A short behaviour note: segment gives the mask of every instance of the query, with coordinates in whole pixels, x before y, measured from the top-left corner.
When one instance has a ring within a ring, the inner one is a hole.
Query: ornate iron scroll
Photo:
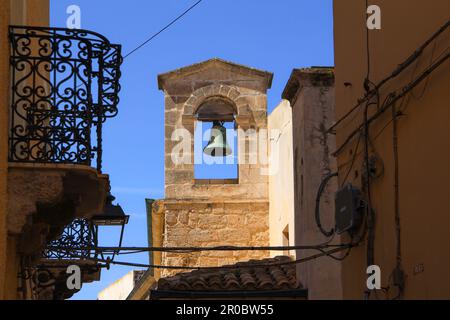
[[[106,118],[114,117],[117,113],[121,57],[121,46],[112,44],[104,37],[96,33],[88,31],[56,28],[11,26],[9,30],[11,49],[11,73],[12,81],[9,161],[18,162],[67,163],[89,165],[96,158],[97,168],[101,172],[102,138],[102,125]]]
[[[95,227],[86,219],[75,219],[70,225],[66,226],[59,239],[49,242],[43,253],[43,259],[67,260],[94,259],[97,257],[95,250],[97,246],[97,232]]]

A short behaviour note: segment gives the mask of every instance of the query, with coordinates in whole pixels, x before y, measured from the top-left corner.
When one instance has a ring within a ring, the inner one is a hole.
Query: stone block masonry
[[[269,246],[269,215],[268,176],[261,173],[267,165],[262,163],[250,164],[240,160],[250,158],[250,152],[245,137],[240,137],[238,133],[251,129],[256,131],[267,128],[267,89],[271,87],[272,73],[240,65],[219,59],[212,59],[169,72],[158,76],[159,87],[165,93],[165,199],[158,202],[152,213],[155,217],[162,209],[164,226],[161,242],[164,247],[172,247],[245,246]],[[232,111],[238,135],[238,179],[194,179],[194,143],[193,139],[188,143],[182,163],[172,161],[172,156],[177,154],[174,148],[179,142],[173,139],[173,131],[182,129],[193,137],[200,109],[210,115],[220,116],[220,106],[225,104]],[[161,264],[173,266],[220,266],[248,260],[265,258],[269,256],[269,251],[198,251],[189,253],[161,253]],[[164,277],[178,273],[180,270],[161,269],[160,277]]]
[[[251,202],[247,201],[228,202],[164,201],[165,223],[163,241],[165,247],[177,246],[196,246],[201,247],[226,245],[235,246],[269,246],[268,209],[270,204],[266,201]],[[186,254],[172,253],[163,253],[162,259],[167,265],[192,266],[217,266],[266,257],[269,255],[268,251],[203,251]],[[167,276],[179,272],[179,270],[162,270],[161,276]]]

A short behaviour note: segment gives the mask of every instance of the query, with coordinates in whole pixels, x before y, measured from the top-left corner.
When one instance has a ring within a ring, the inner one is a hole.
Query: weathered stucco
[[[327,135],[325,131],[334,122],[334,77],[332,68],[308,68],[306,69],[294,69],[283,93],[283,98],[288,99],[292,105],[293,127],[294,163],[295,203],[295,241],[297,245],[313,245],[322,243],[327,240],[318,229],[315,219],[315,210],[317,190],[323,178],[330,173],[336,171],[336,163],[330,153],[335,149],[335,141],[333,136]],[[327,257],[322,258],[297,265],[298,277],[308,290],[308,299],[338,299],[342,297],[342,290],[340,274],[340,263]],[[322,224],[328,230],[334,227],[334,193],[337,188],[337,182],[334,178],[328,184],[321,198],[320,213]],[[302,250],[297,252],[297,258],[305,257],[317,252],[309,250]]]

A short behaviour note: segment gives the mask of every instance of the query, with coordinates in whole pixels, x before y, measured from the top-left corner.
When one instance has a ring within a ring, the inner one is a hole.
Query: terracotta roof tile
[[[288,256],[279,256],[278,257],[259,260],[252,260],[245,262],[240,262],[233,265],[227,267],[222,269],[198,270],[184,273],[180,273],[174,276],[159,279],[158,283],[157,290],[194,291],[245,291],[268,290],[281,290],[298,289],[302,286],[299,286],[296,279],[295,264],[282,265],[262,267],[257,265],[292,261]]]

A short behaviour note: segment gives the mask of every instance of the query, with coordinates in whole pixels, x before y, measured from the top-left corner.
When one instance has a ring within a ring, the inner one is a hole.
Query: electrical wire
[[[124,56],[122,58],[122,62],[128,57],[147,44],[167,29],[172,25],[179,20],[190,11],[200,4],[203,0],[198,0],[197,2],[192,5],[182,13],[175,18],[170,22],[158,31],[152,35],[146,40],[128,53]],[[82,84],[81,84],[77,86],[76,85],[76,89],[82,86]]]
[[[450,20],[449,20],[442,26],[430,37],[416,50],[405,60],[397,66],[391,74],[383,79],[375,86],[374,90],[370,91],[362,98],[347,112],[341,117],[331,126],[327,130],[328,133],[332,133],[334,129],[338,126],[354,112],[368,100],[372,98],[376,91],[382,88],[387,82],[396,77],[404,70],[409,66],[419,57],[432,41],[433,41],[447,29],[450,25]]]
[[[329,239],[321,244],[310,246],[284,246],[262,247],[237,247],[231,246],[209,247],[193,247],[189,248],[185,247],[170,247],[166,248],[160,247],[112,247],[94,248],[98,251],[105,250],[111,250],[115,252],[135,250],[135,252],[119,253],[117,254],[125,254],[138,253],[150,251],[161,251],[165,252],[169,250],[169,252],[186,253],[192,252],[185,249],[192,249],[195,251],[209,251],[216,250],[220,251],[235,250],[267,250],[282,251],[303,249],[306,250],[315,250],[321,252],[304,258],[284,262],[280,262],[259,264],[255,264],[250,267],[265,267],[289,265],[303,263],[324,256],[330,257],[335,260],[341,261],[349,255],[352,248],[359,245],[364,237],[366,228],[363,228],[362,233],[357,242],[353,242],[353,235],[349,243],[341,244],[328,244],[334,239],[334,235]],[[248,268],[248,266],[230,265],[212,267],[202,266],[180,266],[158,265],[145,264],[130,262],[118,261],[114,261],[110,259],[96,258],[87,257],[73,253],[73,249],[61,247],[51,247],[52,250],[65,252],[71,251],[71,257],[81,259],[87,261],[102,262],[106,264],[103,267],[109,268],[111,264],[146,268],[167,269],[194,270],[229,269]],[[337,257],[332,254],[347,250],[342,257]],[[89,249],[94,249],[89,247],[83,248],[81,247],[76,249],[79,251]],[[45,267],[47,266],[41,265],[37,267]]]
[[[370,78],[370,69],[371,65],[370,52],[370,45],[369,28],[365,28],[366,30],[366,65],[367,67],[366,78],[364,79],[369,80]],[[369,7],[368,0],[365,1],[366,8],[368,8]],[[367,17],[368,16],[364,17],[367,18]]]
[[[450,57],[450,54],[448,53],[441,58],[436,62],[424,71],[417,78],[406,85],[401,89],[400,93],[394,96],[391,101],[380,108],[380,110],[370,117],[368,118],[368,122],[371,123],[375,120],[397,101],[403,97],[407,94],[425,79],[431,74]],[[345,140],[336,150],[332,155],[336,156],[342,152],[342,151],[348,144],[363,128],[364,124],[361,125],[349,134]]]
[[[392,117],[379,131],[374,137],[376,140],[381,134],[390,124],[395,123],[393,126],[393,143],[394,165],[394,220],[396,239],[396,268],[402,272],[401,261],[401,231],[399,207],[399,192],[398,187],[399,183],[398,178],[398,147],[397,127],[396,122],[398,118],[405,115],[404,112],[409,104],[409,95],[405,95],[402,100],[399,107],[397,109],[395,102],[392,106]],[[428,84],[429,78],[427,78],[425,85],[419,96],[414,96],[411,90],[411,96],[415,99],[420,99],[426,90]],[[450,47],[448,47],[438,55],[435,60],[430,59],[430,66],[447,52]],[[393,299],[398,299],[402,294],[403,288],[400,288],[397,297]],[[394,96],[396,95],[392,93],[386,97],[386,102]],[[435,47],[434,45],[432,55],[433,55]]]
[[[375,221],[374,212],[372,208],[371,193],[371,174],[369,158],[369,124],[367,121],[368,117],[368,109],[372,104],[371,102],[372,96],[367,101],[365,106],[363,115],[364,119],[364,135],[360,130],[360,135],[362,135],[364,139],[364,162],[366,174],[366,185],[365,185],[367,201],[367,214],[366,216],[368,236],[367,249],[367,266],[374,265],[374,252],[375,232],[374,234]],[[364,81],[364,87],[366,92],[366,96],[371,92],[370,85],[374,85],[370,80],[370,69],[371,65],[370,52],[370,45],[369,28],[366,28],[366,45],[367,67],[366,77]],[[379,106],[379,92],[377,87],[375,84],[373,91],[376,95],[377,110]],[[368,8],[368,0],[365,0],[366,8]],[[367,299],[370,295],[370,290],[367,294]]]
[[[404,276],[402,268],[401,243],[401,232],[400,217],[399,194],[399,161],[398,144],[397,121],[397,115],[396,106],[394,103],[392,106],[392,139],[393,149],[394,171],[394,222],[395,228],[396,250],[396,265],[394,271],[393,271],[396,275],[394,285],[398,286],[398,294],[397,298],[400,298],[402,296],[404,287]]]
[[[364,227],[362,233],[358,241],[353,242],[353,236],[350,242],[345,244],[328,244],[333,240],[334,236],[328,240],[318,245],[308,246],[284,246],[262,247],[237,247],[231,246],[209,247],[193,247],[189,248],[185,247],[170,247],[166,248],[160,247],[111,247],[95,248],[96,251],[109,250],[115,252],[120,252],[117,254],[125,254],[138,253],[150,251],[156,251],[184,253],[189,253],[190,251],[185,249],[191,249],[194,251],[209,251],[216,250],[220,251],[239,250],[271,250],[278,251],[297,250],[301,249],[308,250],[315,250],[321,252],[307,257],[291,261],[259,264],[252,265],[252,267],[264,267],[288,265],[303,263],[323,256],[327,256],[335,260],[341,261],[347,257],[353,247],[358,246],[364,237],[365,231]],[[154,265],[120,261],[115,261],[108,259],[87,257],[75,254],[72,248],[56,247],[51,247],[52,250],[59,251],[66,253],[69,251],[72,258],[77,258],[87,261],[102,262],[106,264],[103,267],[109,268],[110,264],[138,267],[162,269],[197,270],[208,269],[231,269],[244,268],[249,266],[229,265],[212,267],[200,266],[182,266]],[[336,257],[333,254],[345,250],[347,250],[342,257]],[[94,248],[88,247],[84,248],[80,247],[75,251],[80,251]],[[120,253],[121,250],[128,251],[135,250],[135,252]],[[45,267],[43,264],[37,267]]]
[[[418,100],[422,98],[425,93],[428,86],[429,80],[429,78],[427,78],[424,85],[422,90],[419,95],[420,96],[415,96],[414,91],[414,90],[411,91],[411,95],[414,99]],[[431,52],[429,65],[430,64],[431,65],[433,61],[434,57],[434,55],[437,43],[435,41]],[[412,76],[414,76],[415,73],[419,64],[420,60],[418,59]]]
[[[351,251],[352,247],[348,247],[347,251],[345,252],[343,256],[339,257],[333,256],[335,255],[329,254],[328,253],[325,255],[333,259],[334,260],[338,261],[342,261],[348,257]],[[321,250],[319,251],[323,252],[325,251]]]
[[[122,58],[124,59],[128,57],[144,46],[155,38],[167,29],[176,22],[202,2],[204,0],[199,0],[196,2],[170,22],[158,31],[152,35],[146,40],[128,53]]]
[[[345,174],[343,179],[340,184],[340,187],[343,187],[347,181],[350,174],[355,164],[356,160],[356,158],[362,153],[358,153],[359,147],[363,133],[360,129],[358,137],[355,144],[354,150],[351,150],[352,157],[350,161],[346,162],[339,167],[341,168],[347,166],[348,163],[350,165],[349,166]],[[374,146],[370,138],[369,140],[370,146],[373,150],[374,153],[377,153]],[[364,150],[361,152],[364,153]]]
[[[322,243],[314,245],[284,246],[221,246],[199,247],[77,247],[75,251],[91,250],[99,253],[101,252],[106,253],[110,252],[127,251],[127,253],[136,252],[134,253],[151,252],[168,252],[187,253],[207,251],[268,251],[266,250],[275,251],[304,250],[311,250],[319,248],[324,248],[339,247],[343,244],[330,244],[330,239]],[[74,249],[70,247],[58,246],[49,246],[48,250],[74,251]],[[125,254],[124,252],[119,254]]]
[[[394,171],[394,207],[395,219],[394,221],[396,229],[396,252],[397,250],[396,260],[397,266],[401,266],[401,242],[400,219],[399,196],[399,167],[398,144],[397,121],[396,108],[395,103],[392,107],[392,131],[393,149]]]
[[[405,96],[409,93],[418,85],[424,80],[428,78],[430,74],[431,74],[450,57],[450,53],[447,53],[446,55],[439,59],[433,64],[428,68],[422,72],[420,76],[415,79],[402,88],[400,93],[397,95],[393,95],[392,100],[388,103],[381,107],[379,111],[368,119],[369,123],[373,122],[375,120],[389,108],[397,101]]]
[[[419,98],[423,95],[428,84],[429,75],[447,59],[449,58],[449,54],[439,59],[435,63],[431,63],[433,59],[436,43],[434,43],[432,54],[430,60],[430,65],[422,74],[402,88],[398,95],[395,90],[387,96],[381,107],[379,101],[379,84],[375,85],[368,79],[370,72],[369,39],[367,32],[367,51],[368,57],[367,76],[364,83],[366,103],[363,115],[364,116],[363,123],[347,137],[343,144],[336,150],[335,155],[342,151],[342,150],[358,133],[357,147],[359,144],[360,138],[363,132],[364,142],[364,163],[366,174],[364,183],[367,199],[367,228],[368,232],[367,253],[367,265],[374,265],[375,223],[375,213],[372,207],[371,192],[371,168],[369,158],[369,144],[373,145],[370,138],[370,124],[382,114],[390,107],[392,107],[392,118],[390,123],[393,123],[393,142],[394,164],[394,217],[396,229],[396,267],[393,272],[395,276],[394,284],[399,288],[398,298],[400,298],[404,288],[404,274],[401,267],[400,217],[399,206],[398,155],[397,116],[396,102],[403,97],[402,104],[409,92],[413,93],[413,89],[426,78],[426,83]],[[428,39],[424,45],[413,53],[412,55],[391,74],[391,78],[397,75],[419,57],[422,53],[424,49],[434,39]],[[377,97],[377,112],[369,118],[368,114],[368,110],[373,97]],[[346,179],[354,163],[357,151],[356,151],[350,164],[350,169],[346,175]],[[365,299],[369,299],[372,290],[365,290]],[[447,28],[450,19],[444,27],[439,30],[432,38]],[[369,88],[371,84],[375,87],[373,89]]]
[[[358,137],[356,145],[353,151],[353,153],[349,168],[348,169],[340,185],[342,187],[346,182],[354,166],[358,153],[358,151],[361,139],[362,134],[361,131]]]
[[[367,76],[364,81],[364,87],[366,91],[366,94],[371,91],[370,85],[374,86],[374,90],[375,94],[376,102],[372,102],[371,99],[366,102],[363,113],[363,124],[364,124],[362,137],[364,141],[364,151],[363,149],[364,157],[365,179],[366,203],[367,211],[366,215],[367,231],[368,235],[367,244],[367,267],[374,264],[375,224],[375,218],[374,211],[372,207],[371,192],[371,172],[369,156],[370,126],[368,122],[368,114],[370,106],[376,105],[378,111],[380,102],[379,91],[370,79],[368,78],[370,74],[370,62],[369,39],[368,29],[366,34],[367,50]],[[370,295],[370,291],[365,293],[367,294],[367,300]]]
[[[365,185],[367,201],[367,227],[368,231],[367,252],[367,266],[374,265],[374,254],[375,232],[375,218],[374,211],[372,207],[371,192],[371,173],[369,159],[369,133],[368,112],[368,108],[371,104],[367,102],[364,112],[364,163],[366,172],[365,181]],[[370,298],[370,290],[366,292],[366,299]]]
[[[369,36],[367,32],[367,74],[364,83],[364,87],[366,91],[364,98],[358,101],[358,105],[353,108],[326,131],[329,133],[364,102],[366,102],[364,110],[364,119],[362,124],[348,136],[344,143],[332,154],[335,156],[340,153],[345,146],[352,140],[355,135],[359,133],[354,153],[348,170],[344,178],[345,183],[358,155],[358,148],[362,135],[364,138],[364,162],[366,174],[365,181],[365,185],[367,197],[367,209],[365,226],[362,238],[358,239],[358,244],[364,237],[367,230],[368,232],[367,257],[367,264],[370,265],[374,264],[374,239],[375,213],[372,207],[371,194],[371,171],[369,157],[369,143],[375,151],[373,144],[370,138],[370,124],[391,106],[394,108],[396,101],[403,97],[402,104],[406,95],[425,79],[427,79],[427,83],[421,94],[421,97],[425,91],[428,84],[428,76],[448,58],[450,54],[440,58],[448,49],[448,48],[440,55],[436,62],[431,64],[421,75],[402,88],[400,94],[397,95],[395,91],[388,95],[380,107],[380,101],[379,88],[391,79],[395,77],[415,61],[422,53],[425,48],[440,34],[449,26],[450,20],[442,27],[417,50],[393,71],[390,76],[384,79],[377,85],[373,84],[369,78],[370,74],[370,55]],[[317,214],[320,200],[320,195],[324,187],[330,178],[326,176],[319,187],[318,194],[316,198],[316,223],[323,234],[328,236],[330,233],[323,229],[320,222],[320,215]],[[401,261],[399,248],[400,244],[399,211],[398,206],[395,211],[397,247],[397,267],[398,269]],[[377,112],[369,118],[368,114],[368,110],[371,105],[377,105]],[[389,123],[396,122],[396,118],[402,113],[395,112],[390,122],[377,134],[376,139]],[[335,259],[343,259],[351,252],[351,246],[347,253],[342,257],[331,257]],[[395,161],[397,168],[395,170],[397,176],[398,174],[398,154]],[[370,295],[370,291],[365,291],[365,298],[369,299]],[[396,185],[396,197],[398,197],[398,179]],[[394,153],[398,152],[395,142],[394,144]],[[371,102],[374,97],[377,99],[375,103]],[[433,46],[433,56],[436,45]],[[373,85],[373,90],[369,87]]]
[[[334,233],[334,228],[332,228],[328,231],[325,230],[322,226],[320,216],[320,203],[321,197],[325,188],[330,180],[334,177],[338,177],[338,172],[334,172],[329,174],[324,178],[323,178],[319,186],[318,191],[316,196],[315,211],[315,218],[316,224],[320,231],[324,236],[329,237],[333,235]]]
[[[410,96],[417,100],[422,98],[428,86],[429,80],[429,76],[426,80],[424,87],[419,95],[420,96],[415,96],[414,91],[415,90],[411,90],[411,92],[403,97],[397,110],[395,119],[401,116],[405,116],[404,112],[409,105]],[[433,60],[434,54],[436,47],[436,43],[434,43],[430,58],[429,67],[446,53],[450,47],[449,46],[444,50]],[[374,140],[392,123],[394,119],[392,117],[375,136]],[[384,101],[383,106],[386,104],[386,101],[395,97],[395,92],[400,90],[394,90],[386,96],[385,103]],[[420,61],[418,60],[412,72],[410,80],[411,81],[413,80],[417,70]]]
[[[248,265],[239,265],[239,263],[235,265],[213,266],[180,266],[158,265],[136,263],[132,262],[116,261],[112,261],[105,259],[87,258],[73,254],[72,257],[74,258],[78,258],[89,261],[100,262],[106,263],[104,267],[108,268],[110,264],[128,266],[148,268],[163,269],[197,270],[231,269],[235,269],[248,268]],[[275,262],[256,264],[251,265],[250,267],[255,268],[264,268],[268,267],[290,265],[302,263],[324,256],[328,256],[335,253],[346,250],[354,244],[347,244],[330,250],[314,249],[322,252],[304,258],[283,262]],[[45,267],[45,265],[40,265],[37,267]]]
[[[394,167],[394,181],[394,193],[395,199],[394,203],[396,236],[396,266],[393,272],[396,274],[394,284],[398,289],[398,295],[393,299],[400,299],[404,290],[404,273],[401,264],[401,237],[399,205],[398,174],[398,153],[397,130],[396,126],[397,118],[403,115],[403,111],[408,106],[407,102],[404,108],[399,107],[400,111],[396,111],[396,101],[400,98],[396,96],[395,91],[387,96],[380,111],[378,112],[382,112],[388,108],[388,106],[392,106],[393,109],[392,114],[392,119],[379,131],[375,137],[375,140],[384,131],[389,124],[394,123],[393,128]],[[412,89],[424,78],[421,77],[430,73],[427,69],[422,75],[401,90],[403,94],[401,105],[402,107],[408,96],[406,93],[408,88],[412,94]],[[435,67],[446,59],[439,59],[448,49],[448,48],[434,61],[430,62],[429,70],[434,70]],[[370,297],[370,292],[366,292],[366,298]],[[422,96],[426,88],[424,88],[420,96]],[[433,65],[433,62],[437,61],[438,60],[440,61]],[[427,86],[429,77],[426,77],[427,81]],[[392,274],[390,278],[392,278]]]

